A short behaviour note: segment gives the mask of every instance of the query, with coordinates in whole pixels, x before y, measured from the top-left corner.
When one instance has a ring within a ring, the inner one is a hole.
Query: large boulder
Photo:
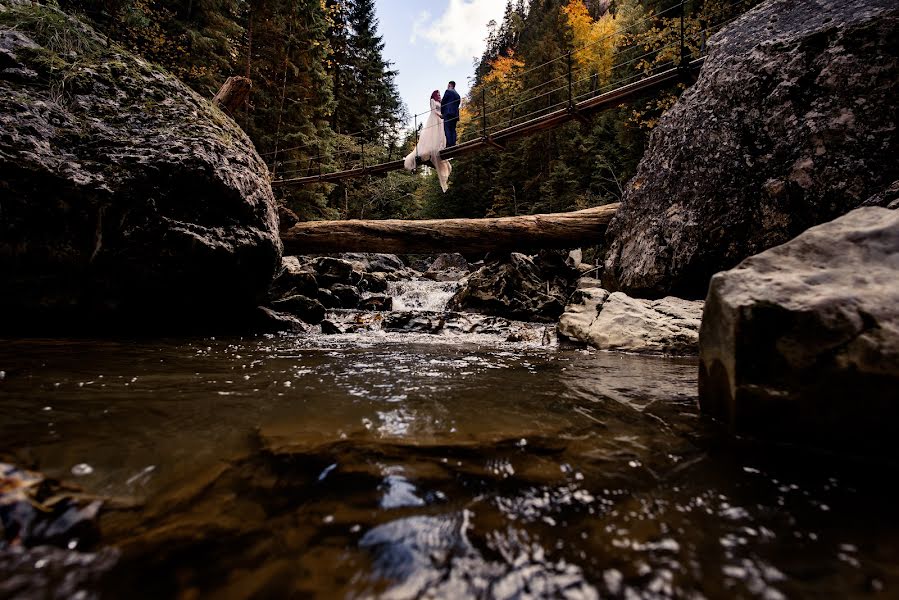
[[[603,279],[607,287],[638,296],[704,297],[710,277],[749,256],[793,238],[807,228],[849,212],[899,179],[896,109],[896,82],[899,78],[899,5],[893,0],[767,0],[709,39],[709,53],[698,80],[660,120],[634,178],[629,182],[620,208],[607,231],[608,250]]]
[[[565,256],[552,252],[543,252],[534,258],[515,252],[492,261],[465,278],[447,306],[451,310],[473,312],[519,320],[548,322],[555,321],[562,313],[568,298],[574,289],[579,272],[565,262]]]
[[[735,432],[748,432],[793,441],[805,441],[838,446],[849,451],[872,445],[891,447],[894,457],[899,428],[899,211],[873,207],[858,209],[832,222],[812,228],[790,242],[747,259],[736,268],[713,277],[705,307],[700,335],[700,357],[699,402],[704,411],[727,422]]]
[[[0,4],[0,289],[0,329],[37,321],[87,325],[116,322],[146,325],[228,317],[230,322],[262,301],[281,260],[277,213],[266,168],[247,136],[234,122],[171,75],[120,48],[79,21],[50,6],[7,2]]]
[[[671,297],[655,300],[645,300],[632,298],[620,292],[611,293],[598,287],[583,287],[575,291],[559,321],[559,333],[566,338],[594,346],[599,349],[641,353],[678,355],[696,354],[699,329],[703,306],[702,301],[692,301]]]

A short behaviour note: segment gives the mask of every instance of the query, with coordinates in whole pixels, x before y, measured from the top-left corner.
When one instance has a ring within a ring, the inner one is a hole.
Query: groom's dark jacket
[[[442,97],[441,106],[441,114],[444,119],[458,119],[461,99],[459,94],[453,89],[447,89]]]

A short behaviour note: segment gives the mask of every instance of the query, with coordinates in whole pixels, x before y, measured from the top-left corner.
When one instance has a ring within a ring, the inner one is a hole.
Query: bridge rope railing
[[[658,13],[647,15],[625,27],[590,43],[522,71],[516,72],[512,76],[517,79],[523,80],[528,75],[566,59],[570,56],[585,51],[616,36],[624,35],[645,24],[681,9],[683,2]],[[319,141],[311,143],[291,146],[263,154],[263,158],[290,151],[302,150],[319,145]],[[379,130],[382,126],[376,125],[365,129],[348,134],[339,134],[343,137],[354,139],[361,144],[364,134]],[[552,79],[539,82],[531,87],[521,90],[521,94],[538,89],[555,81],[568,77],[566,72]],[[411,125],[416,129],[417,119],[431,112],[427,110],[409,116],[403,121],[403,125]],[[295,162],[305,162],[305,159],[295,159]],[[508,82],[499,82],[505,84]]]
[[[688,27],[684,15],[685,1],[658,13],[650,14],[589,43],[527,69],[514,71],[500,80],[481,85],[481,98],[469,98],[469,111],[460,124],[460,146],[480,141],[487,146],[501,147],[491,138],[503,132],[565,110],[575,111],[576,104],[614,92],[618,88],[630,86],[642,79],[649,80],[667,70],[685,67],[704,55],[707,38],[743,14],[742,8],[759,0],[735,0],[699,17],[700,29],[692,21]],[[337,135],[337,148],[324,150],[321,141],[289,147],[261,155],[270,159],[270,171],[279,175],[272,184],[309,183],[332,179],[343,172],[347,178],[368,174],[378,174],[401,167],[402,144],[397,144],[401,131],[385,136],[383,124],[379,124],[353,133]],[[606,67],[601,75],[586,65],[575,66],[574,59],[576,55],[615,38],[632,36],[641,26],[671,17],[680,21],[676,35],[653,46],[635,36],[628,44],[614,47],[615,54],[623,59]],[[411,131],[412,143],[416,145],[427,126],[419,125],[419,118],[429,114],[429,110],[411,115],[400,121],[403,130]],[[561,67],[563,72],[550,73],[547,78],[526,87],[527,76],[532,77],[542,69]],[[390,144],[378,145],[365,135],[375,132],[392,139]],[[310,151],[297,158],[277,159],[278,153]],[[522,99],[509,102],[509,89]],[[343,159],[338,171],[329,171],[339,159]],[[548,90],[540,89],[559,81],[563,83]],[[395,151],[399,160],[392,160]],[[492,91],[491,102],[486,98]]]

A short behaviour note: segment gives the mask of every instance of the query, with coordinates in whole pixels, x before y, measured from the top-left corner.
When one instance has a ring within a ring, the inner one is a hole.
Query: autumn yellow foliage
[[[572,33],[574,49],[572,56],[575,66],[579,71],[578,75],[582,78],[596,74],[601,84],[607,83],[611,78],[617,46],[621,42],[614,15],[607,13],[595,20],[590,16],[583,0],[571,0],[562,9]]]
[[[515,58],[513,50],[509,50],[507,56],[500,56],[490,62],[491,69],[488,74],[484,77],[484,81],[490,85],[492,89],[499,90],[504,93],[513,93],[521,90],[522,86],[521,80],[515,76],[517,72],[525,66],[524,62]]]

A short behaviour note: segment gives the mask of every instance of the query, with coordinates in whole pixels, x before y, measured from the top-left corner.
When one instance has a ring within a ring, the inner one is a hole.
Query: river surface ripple
[[[479,343],[476,335],[453,342],[424,335],[347,335],[123,342],[51,340],[0,341],[0,454],[109,499],[101,520],[104,544],[118,548],[113,559],[95,560],[97,550],[75,549],[53,575],[39,575],[47,560],[0,560],[0,578],[24,580],[28,597],[52,597],[64,577],[80,597],[214,597],[677,598],[896,597],[899,592],[899,532],[895,469],[782,447],[732,443],[696,412],[696,361],[547,348],[534,344]]]

